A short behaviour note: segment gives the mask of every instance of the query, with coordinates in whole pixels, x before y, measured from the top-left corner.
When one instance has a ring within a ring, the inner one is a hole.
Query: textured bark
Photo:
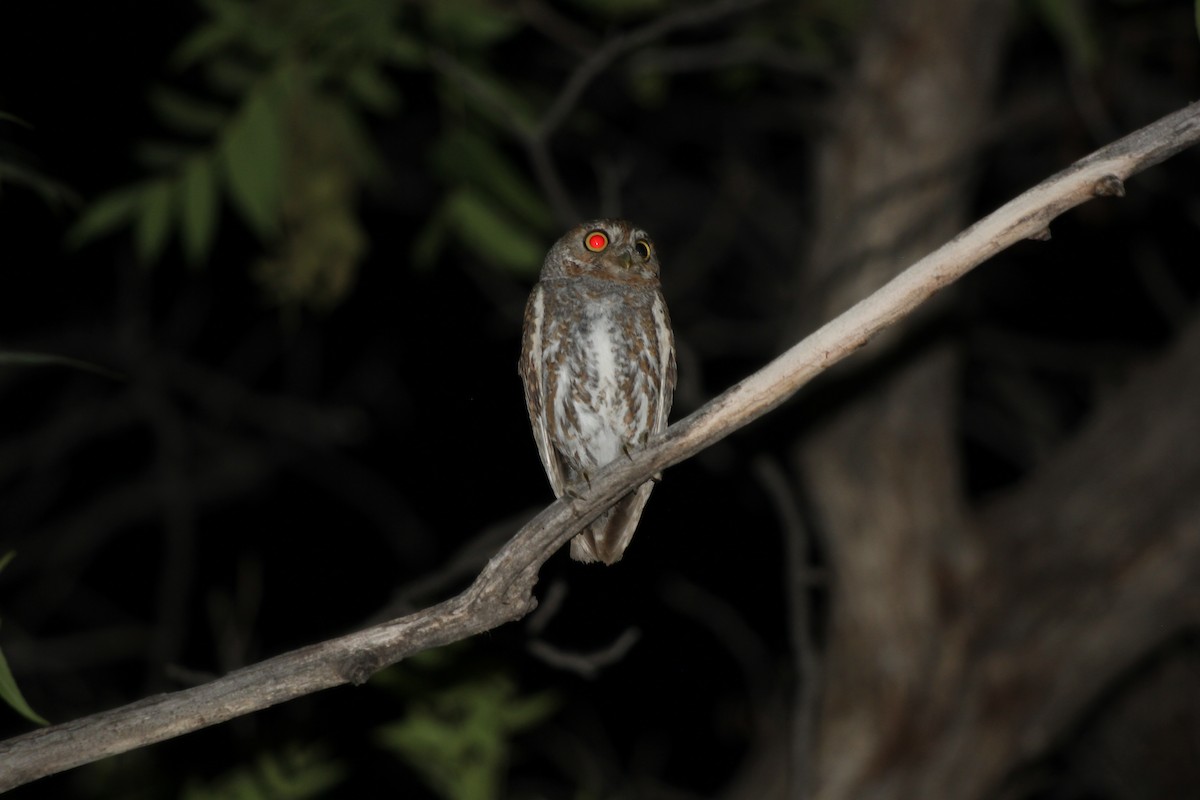
[[[1200,440],[1200,319],[1156,365],[1139,373],[1062,452],[1020,489],[984,510],[975,521],[982,558],[970,581],[942,592],[928,619],[928,638],[911,643],[925,657],[892,664],[874,658],[845,680],[884,687],[860,698],[855,721],[874,714],[880,728],[857,727],[853,762],[831,749],[821,751],[823,771],[819,797],[892,798],[931,797],[975,798],[992,796],[1008,773],[1046,753],[1123,674],[1169,638],[1200,623],[1200,492],[1200,449],[1178,445]],[[845,736],[849,723],[825,718],[827,732],[832,724]],[[875,591],[890,592],[895,584],[887,581]],[[886,688],[907,687],[906,695]],[[844,679],[833,673],[834,687]]]
[[[835,586],[817,745],[812,763],[820,797],[858,797],[868,777],[887,761],[888,738],[906,736],[912,716],[933,694],[931,668],[943,646],[944,587],[966,583],[979,560],[963,504],[952,414],[954,353],[940,349],[902,368],[881,391],[853,402],[799,450],[799,466],[816,506]],[[971,178],[966,166],[988,116],[1009,4],[995,0],[908,0],[877,4],[873,22],[862,41],[857,70],[836,107],[833,128],[818,152],[816,239],[810,254],[800,317],[827,316],[883,283],[905,264],[952,236],[963,224]],[[868,348],[878,352],[894,335]]]

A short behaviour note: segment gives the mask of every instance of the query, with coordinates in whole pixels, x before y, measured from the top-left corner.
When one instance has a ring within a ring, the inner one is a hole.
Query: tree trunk
[[[945,644],[947,606],[958,602],[951,594],[978,570],[978,543],[963,504],[953,418],[954,353],[942,348],[903,366],[879,391],[853,400],[798,449],[797,465],[812,499],[832,578],[832,606],[822,694],[809,777],[821,798],[862,797],[934,690],[932,668]],[[971,176],[966,168],[989,113],[1009,3],[998,0],[909,0],[877,4],[869,30],[864,33],[856,73],[837,101],[831,132],[817,152],[816,232],[801,291],[802,319],[822,321],[871,291],[965,226]],[[867,358],[896,340],[893,334],[867,348]]]
[[[1121,676],[1170,638],[1200,622],[1200,491],[1200,448],[1179,445],[1200,440],[1200,319],[1158,363],[1142,371],[1093,418],[1085,430],[1017,490],[989,505],[973,518],[979,567],[967,572],[943,571],[939,555],[909,556],[893,566],[902,577],[924,567],[934,599],[917,625],[911,601],[900,596],[888,611],[891,593],[907,590],[893,579],[874,586],[848,584],[867,570],[837,564],[835,627],[830,648],[816,774],[820,798],[990,797],[1007,774],[1046,753]],[[872,654],[870,636],[894,642],[892,627],[906,625],[915,634],[904,657],[891,660],[883,648]],[[849,627],[844,614],[865,605],[874,610]],[[848,653],[863,659],[855,665],[836,661]],[[876,596],[877,603],[864,603],[860,595]]]
[[[1200,615],[1196,580],[1200,579],[1200,452],[1174,443],[1200,440],[1200,327],[1198,323],[1158,365],[1145,371],[1100,411],[1072,443],[1015,490],[982,510],[969,507],[962,487],[954,401],[956,354],[947,346],[927,348],[903,360],[797,446],[794,464],[812,504],[831,578],[830,610],[812,752],[806,756],[807,783],[817,799],[991,797],[1011,771],[1044,753],[1122,671]],[[818,149],[816,240],[811,247],[797,316],[813,326],[863,296],[965,226],[971,176],[965,167],[986,125],[1010,4],[999,0],[906,0],[878,4],[864,37],[856,71],[838,100],[829,137]],[[867,348],[867,360],[894,346],[902,330]]]

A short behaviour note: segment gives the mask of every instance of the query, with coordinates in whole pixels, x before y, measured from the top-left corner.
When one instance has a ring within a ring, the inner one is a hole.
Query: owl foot
[[[580,482],[576,481],[568,484],[564,487],[563,494],[573,500],[578,500],[583,498],[582,489]],[[588,490],[591,489],[590,478],[586,472],[579,472]]]

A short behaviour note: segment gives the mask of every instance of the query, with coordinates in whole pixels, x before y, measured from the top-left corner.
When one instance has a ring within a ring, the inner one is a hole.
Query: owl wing
[[[652,432],[661,433],[667,426],[668,416],[672,406],[674,390],[677,382],[677,372],[674,339],[668,311],[661,291],[656,293],[651,309],[652,317],[658,342],[658,349],[662,379],[659,384],[659,395]]]
[[[559,454],[552,444],[548,427],[548,414],[552,411],[546,408],[547,391],[546,382],[546,365],[543,351],[545,319],[545,293],[543,287],[539,284],[534,286],[525,309],[522,349],[519,365],[519,371],[524,387],[526,401],[537,449],[554,494],[559,498],[565,492],[567,484],[564,465]]]

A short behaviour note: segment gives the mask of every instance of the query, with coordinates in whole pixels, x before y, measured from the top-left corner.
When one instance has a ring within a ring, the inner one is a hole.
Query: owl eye
[[[652,251],[650,243],[644,239],[639,239],[635,244],[636,251],[643,261],[647,261],[650,259]]]
[[[603,231],[595,230],[587,234],[583,242],[589,251],[596,252],[601,252],[607,247],[609,240],[606,234]]]

